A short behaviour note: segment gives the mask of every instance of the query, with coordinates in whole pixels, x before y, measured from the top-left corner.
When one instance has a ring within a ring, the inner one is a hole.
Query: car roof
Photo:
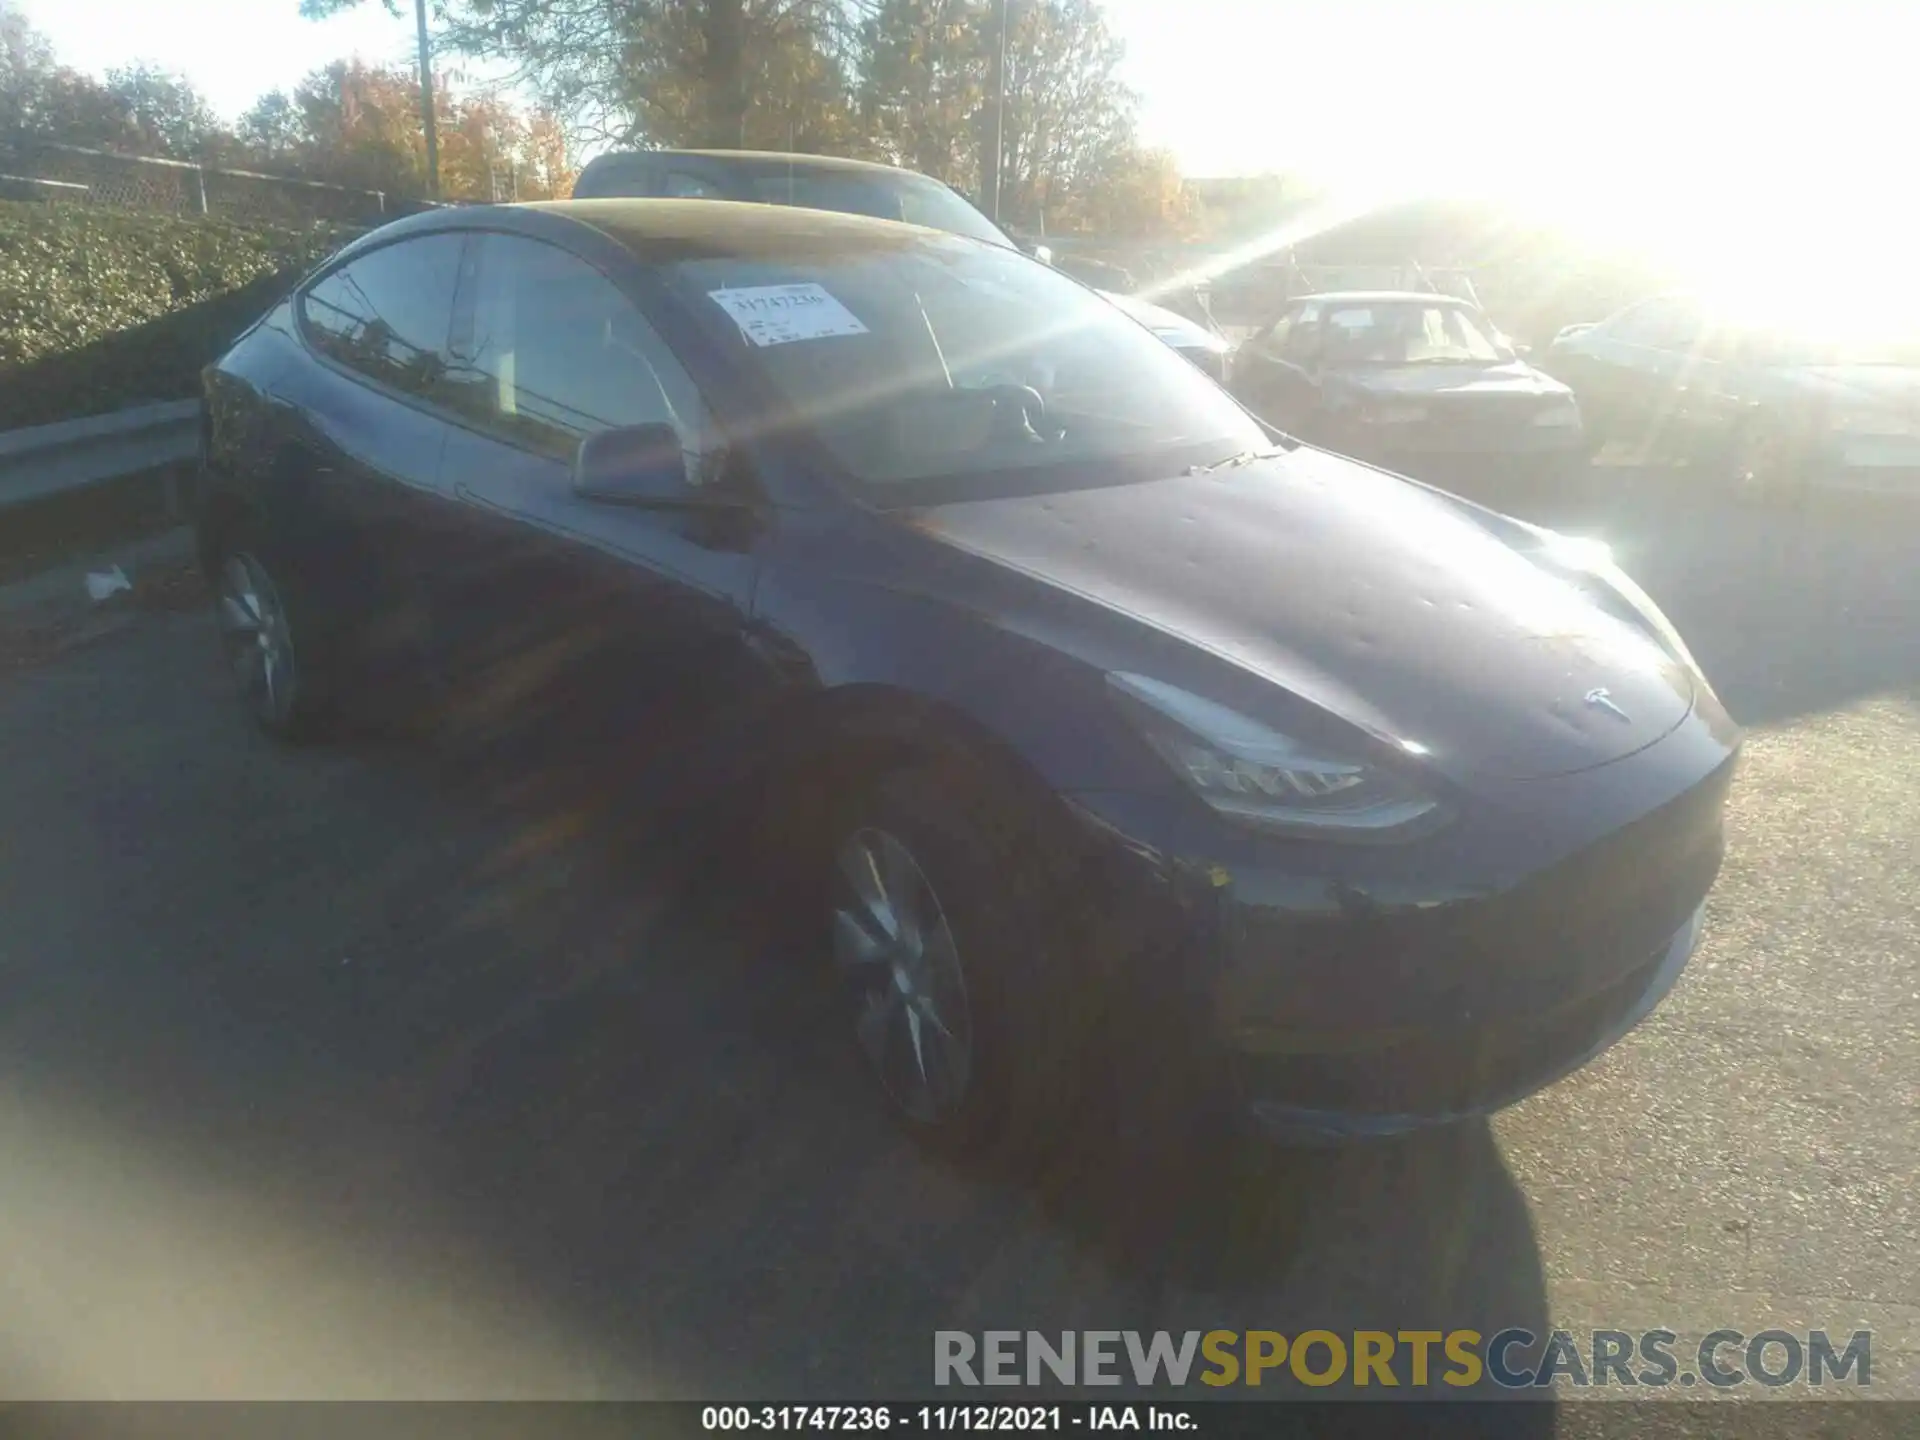
[[[587,168],[623,168],[679,158],[689,158],[743,168],[770,169],[775,167],[836,173],[863,173],[922,178],[919,173],[888,164],[843,157],[790,152],[702,149],[657,150],[613,152],[596,158]]]
[[[645,198],[604,198],[442,208],[397,221],[359,239],[340,253],[343,257],[403,235],[473,229],[510,231],[567,243],[567,231],[581,225],[611,240],[646,264],[713,258],[779,261],[904,249],[935,243],[976,244],[951,232],[851,213],[728,200]]]
[[[698,257],[784,258],[818,249],[842,255],[850,250],[891,250],[937,239],[957,239],[949,232],[865,215],[730,200],[605,198],[601,199],[534,202],[521,208],[586,223],[606,233],[642,259],[661,260]]]

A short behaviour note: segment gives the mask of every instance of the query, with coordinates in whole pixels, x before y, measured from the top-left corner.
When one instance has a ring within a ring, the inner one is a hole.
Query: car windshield
[[[1012,241],[966,200],[937,181],[904,172],[895,175],[855,171],[837,172],[795,166],[761,169],[748,179],[752,197],[760,202],[858,214],[926,226],[1009,248]]]
[[[1267,435],[1236,403],[1187,361],[1096,294],[1012,251],[957,239],[908,241],[788,260],[709,258],[669,266],[669,282],[694,315],[745,365],[763,374],[851,477],[879,489],[938,479],[963,482],[997,475],[996,494],[1024,475],[1038,489],[1066,482],[1090,464],[1115,477],[1160,473],[1266,446]]]
[[[1339,364],[1396,365],[1428,363],[1496,363],[1512,356],[1470,310],[1459,305],[1419,304],[1391,301],[1334,305],[1325,314],[1326,357]]]

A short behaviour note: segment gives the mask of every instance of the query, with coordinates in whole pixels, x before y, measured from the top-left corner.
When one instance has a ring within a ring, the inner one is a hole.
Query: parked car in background
[[[1525,362],[1476,306],[1463,299],[1423,292],[1353,292],[1308,295],[1289,302],[1273,322],[1239,347],[1230,369],[1231,391],[1266,421],[1312,443],[1408,473],[1446,479],[1463,470],[1521,470],[1556,476],[1584,457],[1582,414],[1569,388]]]
[[[608,716],[604,785],[629,795],[624,765],[664,771],[703,815],[744,794],[764,807],[749,830],[808,876],[804,954],[836,981],[844,1033],[905,1125],[934,1144],[1045,1146],[1095,1074],[1227,1106],[1275,1135],[1387,1133],[1500,1107],[1585,1062],[1649,1013],[1688,962],[1721,858],[1722,812],[1739,736],[1673,629],[1604,554],[1393,475],[1275,439],[1228,395],[1083,286],[1008,249],[835,213],[695,201],[601,201],[433,211],[358,238],[255,324],[205,375],[206,467],[197,531],[233,673],[252,716],[273,735],[313,733],[333,703],[418,689],[448,723],[549,730],[581,713]],[[667,748],[639,741],[648,707],[698,696],[708,717]]]
[[[655,197],[715,199],[789,205],[870,216],[926,226],[1018,250],[1052,264],[1052,253],[1042,243],[1017,241],[952,188],[931,177],[897,167],[845,158],[776,152],[657,150],[610,153],[588,163],[574,184],[573,198]],[[1224,381],[1231,344],[1217,329],[1136,296],[1101,288],[1104,295],[1215,379]]]
[[[1734,482],[1772,489],[1805,484],[1920,494],[1920,334],[1822,333],[1816,328],[1767,327],[1716,321],[1706,307],[1688,296],[1667,295],[1640,302],[1597,324],[1569,326],[1556,336],[1541,363],[1575,390],[1592,436],[1679,449]]]

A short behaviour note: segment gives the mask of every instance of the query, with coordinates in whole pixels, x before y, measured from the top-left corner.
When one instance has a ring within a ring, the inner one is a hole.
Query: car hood
[[[1075,491],[944,504],[914,511],[911,524],[923,534],[1173,635],[1385,740],[1427,755],[1443,773],[1543,777],[1604,764],[1650,744],[1684,721],[1695,699],[1692,674],[1645,635],[1495,537],[1445,497],[1379,471],[1306,447],[1273,459],[1209,474]]]
[[[1402,365],[1338,370],[1340,382],[1369,395],[1419,397],[1434,397],[1461,394],[1512,394],[1542,396],[1571,394],[1567,387],[1532,366],[1518,361],[1495,365],[1469,363]]]

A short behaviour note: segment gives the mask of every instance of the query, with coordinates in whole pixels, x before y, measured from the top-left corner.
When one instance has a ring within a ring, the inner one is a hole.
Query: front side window
[[[460,234],[437,234],[401,241],[373,250],[324,275],[301,297],[300,312],[307,339],[322,353],[372,379],[424,398],[438,398],[448,364],[447,344],[454,291],[465,237]]]
[[[1298,313],[1298,310],[1289,310],[1271,325],[1262,341],[1262,348],[1268,353],[1276,356],[1285,354],[1289,336],[1294,327]]]
[[[1321,308],[1318,303],[1309,302],[1301,306],[1294,316],[1286,339],[1285,358],[1297,364],[1304,364],[1314,359],[1322,342]]]
[[[1109,303],[1045,266],[1005,249],[899,231],[862,242],[797,248],[791,259],[715,256],[666,266],[667,282],[684,306],[742,366],[763,376],[852,478],[871,487],[902,488],[932,478],[955,482],[963,492],[977,478],[1025,471],[1036,486],[1081,483],[1066,472],[1173,474],[1179,466],[1269,444],[1256,423],[1201,372]]]
[[[513,443],[560,460],[570,460],[582,438],[598,432],[653,423],[676,427],[687,450],[696,457],[712,448],[710,421],[691,381],[625,295],[590,265],[553,246],[518,237],[490,234],[479,239],[455,338],[460,412]]]

